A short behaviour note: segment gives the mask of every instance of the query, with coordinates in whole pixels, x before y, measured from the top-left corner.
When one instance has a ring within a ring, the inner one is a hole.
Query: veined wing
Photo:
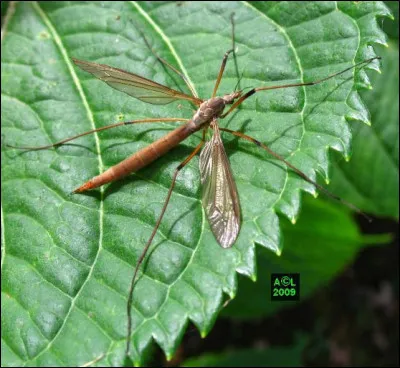
[[[127,94],[145,102],[153,104],[167,104],[180,99],[188,100],[198,105],[203,101],[201,100],[177,91],[135,74],[116,68],[107,65],[84,61],[72,58],[75,64],[83,70],[92,74],[112,87]]]
[[[237,238],[240,228],[240,208],[239,199],[235,183],[232,174],[228,158],[226,154],[217,124],[213,124],[214,132],[212,139],[206,144],[200,156],[200,165],[201,181],[203,189],[202,202],[206,212],[211,229],[219,244],[225,248],[231,247]]]

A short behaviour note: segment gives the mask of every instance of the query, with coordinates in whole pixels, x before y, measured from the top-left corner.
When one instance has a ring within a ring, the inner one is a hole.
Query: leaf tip
[[[203,330],[201,332],[200,330],[200,335],[203,340],[207,335],[207,331]]]

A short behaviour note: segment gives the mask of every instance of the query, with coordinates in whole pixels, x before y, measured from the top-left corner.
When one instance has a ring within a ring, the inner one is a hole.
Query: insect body
[[[241,95],[240,91],[220,97],[216,97],[203,101],[191,120],[184,125],[174,130],[167,135],[154,142],[126,159],[85,183],[73,192],[79,193],[96,188],[112,181],[120,179],[133,172],[138,171],[166,153],[196,131],[209,126],[212,120],[218,118],[222,113],[226,105],[231,103]],[[84,68],[93,63],[91,63],[75,60],[76,64]]]

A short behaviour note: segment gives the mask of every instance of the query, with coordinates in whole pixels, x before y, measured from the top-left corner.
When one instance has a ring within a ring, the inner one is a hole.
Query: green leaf
[[[243,71],[242,86],[272,85],[314,80],[338,71],[364,58],[367,43],[382,42],[382,34],[372,34],[367,40],[360,39],[360,29],[347,13],[354,5],[352,1],[345,11],[328,2],[287,3],[183,2],[170,3],[148,2],[18,2],[3,26],[2,54],[2,131],[6,144],[39,146],[117,121],[148,117],[190,117],[193,109],[188,105],[153,106],[143,103],[113,89],[72,66],[71,57],[113,65],[175,88],[187,89],[181,80],[161,66],[143,42],[137,28],[145,32],[155,50],[189,77],[200,96],[209,97],[224,53],[231,46],[230,14],[235,11],[239,71]],[[2,349],[4,365],[81,365],[105,354],[100,365],[122,365],[126,331],[126,298],[134,265],[158,217],[175,169],[200,140],[201,135],[192,136],[169,154],[127,179],[84,195],[69,195],[72,189],[172,130],[173,124],[146,124],[106,131],[51,150],[24,152],[2,148]],[[137,364],[152,339],[171,357],[190,319],[205,336],[211,328],[227,294],[233,298],[237,289],[236,271],[255,278],[255,242],[280,254],[283,246],[276,211],[294,220],[298,217],[301,190],[314,193],[315,189],[252,145],[224,134],[224,139],[240,195],[243,221],[240,235],[234,247],[228,250],[219,247],[211,233],[201,207],[198,158],[194,158],[180,175],[166,215],[157,234],[143,275],[138,282],[133,301],[133,358]],[[350,72],[318,86],[261,93],[244,103],[238,114],[221,122],[221,126],[238,129],[264,142],[314,179],[317,171],[327,178],[329,147],[349,156],[350,132],[346,119],[363,119],[363,113]],[[234,65],[230,59],[219,93],[224,94],[233,90],[237,81]],[[387,8],[366,10],[366,26],[375,24],[375,15],[387,15]],[[362,75],[357,77],[357,86],[368,86],[368,80]],[[374,54],[368,46],[368,57]]]
[[[2,1],[1,4],[1,16],[3,17],[5,14],[9,5],[9,1]]]
[[[198,357],[189,359],[181,365],[185,367],[302,367],[302,352],[307,341],[306,337],[300,337],[295,345],[287,347],[272,346],[266,349],[250,349],[236,350],[218,354],[205,354]]]
[[[258,279],[256,283],[246,278],[239,278],[239,291],[235,299],[231,301],[223,312],[223,316],[245,319],[262,317],[270,314],[284,307],[291,307],[303,301],[317,289],[325,285],[342,270],[345,266],[351,262],[361,248],[369,244],[386,244],[390,239],[389,235],[371,236],[361,236],[357,225],[349,211],[326,201],[304,198],[302,206],[302,215],[294,227],[288,220],[281,220],[282,231],[285,241],[285,252],[278,258],[261,248],[257,248],[257,257]],[[271,273],[300,273],[300,298],[299,302],[277,301],[271,302],[270,298],[271,290]]]
[[[385,20],[383,27],[388,36],[393,39],[398,39],[399,37],[399,3],[396,1],[385,1],[385,5],[390,9],[394,18],[395,19],[389,19]]]
[[[379,216],[386,216],[398,219],[399,215],[399,132],[399,54],[398,41],[390,41],[388,47],[380,47],[378,52],[382,57],[382,76],[371,76],[374,88],[370,93],[363,93],[362,96],[371,114],[371,127],[360,125],[353,125],[353,154],[350,163],[343,162],[341,158],[337,157],[337,162],[333,164],[331,190],[336,194],[356,205],[364,211]]]

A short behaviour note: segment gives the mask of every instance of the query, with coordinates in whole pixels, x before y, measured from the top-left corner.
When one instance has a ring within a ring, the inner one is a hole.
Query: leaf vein
[[[94,121],[93,115],[89,106],[81,85],[72,65],[61,39],[49,18],[41,8],[38,2],[32,3],[32,5],[49,30],[64,60],[67,65],[68,69],[86,110],[88,119],[94,130],[96,127]],[[99,219],[99,246],[94,260],[86,279],[82,284],[76,295],[72,298],[70,307],[61,326],[58,331],[45,349],[44,349],[34,358],[37,358],[50,348],[65,326],[74,306],[76,301],[84,287],[90,278],[102,247],[103,229],[103,203],[104,189],[101,187],[101,197],[99,211],[100,214]],[[103,171],[103,165],[100,152],[100,143],[97,134],[94,134],[95,138],[99,164],[99,172]]]
[[[195,86],[191,80],[185,67],[181,59],[177,53],[169,38],[167,36],[158,25],[154,21],[144,9],[139,5],[137,1],[131,1],[131,3],[139,12],[154,29],[161,37],[168,47],[176,60],[182,72],[192,86],[197,95],[197,92]]]

